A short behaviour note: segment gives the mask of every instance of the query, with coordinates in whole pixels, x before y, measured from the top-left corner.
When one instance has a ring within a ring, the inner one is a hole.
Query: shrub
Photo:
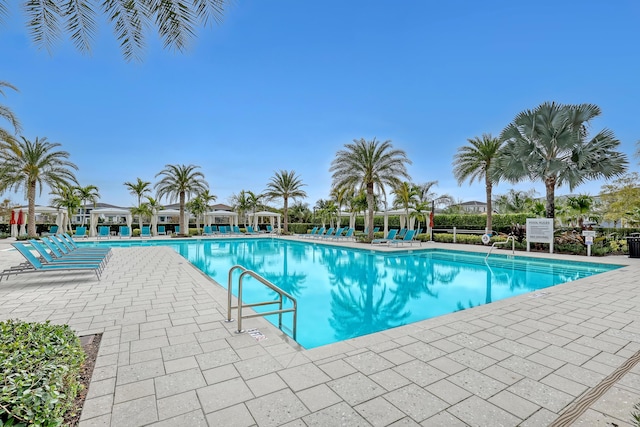
[[[73,404],[80,387],[79,374],[85,355],[78,338],[68,326],[53,325],[49,323],[30,323],[14,320],[0,322],[0,370],[3,374],[3,386],[0,395],[0,424],[25,423],[49,427],[61,425],[65,413]]]

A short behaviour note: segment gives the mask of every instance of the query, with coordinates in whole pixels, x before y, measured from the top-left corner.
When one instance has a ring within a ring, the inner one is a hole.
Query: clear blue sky
[[[629,155],[630,171],[638,171],[638,160],[632,157],[640,132],[640,3],[636,0],[604,1],[542,1],[534,3],[507,1],[364,1],[237,0],[227,10],[223,24],[201,29],[186,55],[165,50],[151,33],[143,62],[131,63],[124,61],[109,25],[101,24],[90,56],[78,53],[67,39],[55,45],[51,55],[32,46],[17,4],[0,30],[0,78],[20,88],[20,93],[9,92],[0,102],[12,108],[21,120],[26,138],[44,137],[61,144],[81,170],[76,174],[81,185],[98,185],[104,202],[129,207],[136,203],[122,183],[139,177],[150,182],[167,163],[200,165],[213,192],[222,203],[242,189],[261,192],[277,169],[295,170],[306,184],[309,206],[328,195],[332,179],[328,169],[338,149],[355,138],[392,140],[395,147],[405,150],[414,163],[408,168],[414,182],[439,181],[436,193],[448,193],[460,200],[484,200],[483,184],[457,186],[450,167],[457,148],[481,133],[499,134],[517,113],[546,101],[599,104],[604,114],[592,123],[594,132],[608,126],[622,142],[621,149]],[[598,194],[602,181],[579,187],[576,192]],[[523,183],[518,189],[544,191],[540,183]],[[494,193],[504,194],[513,186],[500,183]],[[4,194],[22,204],[23,194]],[[46,190],[39,202],[47,203],[50,198]],[[559,188],[558,194],[568,194],[569,188]]]

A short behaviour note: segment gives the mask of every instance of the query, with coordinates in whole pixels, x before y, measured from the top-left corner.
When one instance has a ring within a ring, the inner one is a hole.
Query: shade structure
[[[205,213],[205,222],[207,226],[211,226],[217,217],[224,218],[228,218],[229,224],[234,226],[238,226],[238,213],[230,211],[220,210],[215,211],[210,211]]]
[[[386,235],[388,232],[388,216],[399,216],[400,224],[400,228],[407,228],[412,231],[414,227],[415,218],[411,215],[416,212],[414,208],[409,208],[407,216],[407,210],[403,209],[399,209],[391,210],[384,212],[384,234]]]
[[[59,227],[60,232],[64,231],[62,225],[65,224],[64,219],[67,215],[65,210],[49,206],[36,205],[34,209],[36,216],[40,214],[52,215],[56,215],[56,223]],[[17,207],[12,210],[12,217],[15,213],[15,233],[12,226],[12,236],[17,236],[19,224],[18,223],[18,217],[21,210],[26,210],[29,208],[26,206],[20,206],[22,207]],[[27,215],[23,211],[23,220],[26,225],[27,219]],[[26,234],[26,230],[25,232],[21,234]]]
[[[94,209],[91,211],[90,222],[90,236],[94,237],[97,236],[97,230],[98,218],[101,216],[122,216],[126,218],[126,223],[131,231],[132,221],[133,218],[130,210],[126,209],[116,208],[100,208],[98,209]]]
[[[280,230],[281,228],[281,215],[280,213],[265,211],[261,211],[247,214],[250,223],[252,222],[255,227],[257,227],[260,218],[269,218],[270,224],[272,228],[275,228],[275,223],[277,218],[277,229]]]

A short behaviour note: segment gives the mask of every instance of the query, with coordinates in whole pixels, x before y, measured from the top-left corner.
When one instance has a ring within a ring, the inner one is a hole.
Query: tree
[[[588,216],[594,204],[594,199],[590,196],[585,194],[581,194],[576,196],[571,196],[567,198],[567,204],[570,208],[577,218],[579,227],[583,228],[584,221]]]
[[[602,185],[600,196],[601,200],[604,205],[604,219],[615,223],[621,222],[624,224],[628,222],[633,222],[634,212],[640,208],[640,174],[634,172],[625,175],[608,184]]]
[[[393,188],[392,193],[395,196],[393,204],[394,208],[399,209],[404,209],[407,220],[410,216],[409,209],[414,208],[420,201],[419,199],[420,189],[414,184],[405,181],[400,183],[395,187]]]
[[[206,25],[212,21],[221,21],[227,0],[199,0],[188,2],[177,0],[154,1],[150,0],[119,1],[108,1],[96,3],[54,0],[46,2],[25,2],[23,6],[28,21],[27,26],[33,42],[39,48],[50,50],[63,32],[67,34],[77,49],[82,52],[91,52],[91,43],[95,36],[97,28],[96,21],[101,21],[97,14],[103,14],[112,25],[125,59],[139,59],[145,45],[145,29],[155,26],[164,46],[181,52],[185,50],[196,32],[195,26]],[[7,12],[8,0],[0,0],[0,16]]]
[[[155,176],[162,177],[160,181],[156,183],[154,187],[157,192],[157,198],[161,199],[166,196],[170,202],[174,202],[177,198],[179,201],[179,223],[181,235],[188,236],[187,224],[184,221],[184,214],[186,201],[190,196],[199,194],[209,189],[202,172],[196,170],[200,166],[188,165],[166,165],[164,169]]]
[[[207,206],[204,201],[199,195],[194,198],[186,203],[186,207],[189,212],[195,215],[196,221],[196,225],[197,233],[200,234],[200,219],[201,215],[203,215],[208,211]]]
[[[138,177],[134,183],[130,182],[125,182],[123,185],[129,190],[130,194],[137,197],[137,204],[134,209],[130,209],[133,215],[138,217],[140,230],[142,230],[143,222],[143,215],[147,213],[143,209],[141,212],[142,203],[141,201],[144,196],[151,191],[151,183],[143,180]]]
[[[497,161],[495,170],[500,176],[513,183],[528,179],[533,181],[540,180],[544,183],[546,191],[546,218],[555,218],[555,188],[567,184],[571,190],[588,180],[603,178],[612,178],[625,173],[628,163],[625,155],[617,150],[620,142],[609,129],[603,129],[589,140],[588,133],[588,126],[592,120],[601,114],[600,108],[592,104],[566,105],[546,102],[534,109],[521,112],[515,118],[502,132],[500,138],[506,142]]]
[[[12,110],[0,103],[0,118],[10,122],[16,133],[18,133],[22,130],[19,122]],[[12,133],[0,126],[0,149],[6,148],[16,143]],[[18,89],[9,83],[4,81],[0,81],[0,95],[6,96],[3,88],[8,88],[18,92]],[[3,189],[0,186],[0,191]],[[0,11],[2,11],[1,6]]]
[[[11,189],[17,192],[21,189],[25,190],[28,203],[28,228],[27,232],[30,237],[36,237],[35,210],[35,203],[36,193],[39,189],[41,195],[43,185],[47,185],[51,188],[68,187],[78,184],[73,171],[78,169],[76,165],[68,160],[69,152],[55,150],[61,144],[48,142],[45,137],[40,139],[36,137],[34,141],[21,137],[12,148],[0,149],[0,188]]]
[[[454,157],[453,168],[454,175],[460,185],[468,179],[471,185],[475,180],[484,180],[486,196],[487,213],[486,220],[486,232],[492,233],[492,215],[493,211],[492,202],[492,193],[493,185],[496,181],[496,175],[493,171],[492,166],[499,153],[502,142],[499,138],[495,138],[490,134],[483,134],[481,138],[477,137],[471,139],[467,139],[469,145],[459,147],[457,152]]]
[[[51,204],[57,208],[65,208],[67,213],[67,222],[62,228],[71,230],[71,220],[74,214],[81,206],[81,201],[74,187],[65,185],[57,187],[53,188],[50,194],[54,196],[51,200]]]
[[[393,148],[389,140],[382,142],[375,140],[367,141],[363,138],[344,145],[344,149],[337,152],[329,171],[333,172],[332,179],[332,187],[360,188],[366,191],[369,230],[368,238],[373,241],[374,197],[376,190],[381,194],[385,194],[385,185],[392,187],[397,186],[401,178],[410,179],[405,166],[412,163],[403,150]]]
[[[230,201],[234,209],[244,221],[245,229],[247,225],[247,218],[246,213],[250,208],[248,194],[245,190],[241,190],[236,196],[236,194],[232,195]]]
[[[80,200],[83,208],[83,213],[81,222],[81,226],[85,226],[86,212],[87,212],[86,205],[87,202],[91,202],[95,208],[95,204],[100,197],[99,190],[97,186],[93,185],[89,185],[84,187],[79,186],[75,188],[75,192]]]
[[[306,185],[302,183],[300,177],[296,176],[295,171],[280,170],[271,178],[263,195],[269,199],[274,199],[283,198],[284,233],[288,233],[288,205],[289,199],[294,201],[299,198],[303,198],[307,197],[306,192],[301,188]]]

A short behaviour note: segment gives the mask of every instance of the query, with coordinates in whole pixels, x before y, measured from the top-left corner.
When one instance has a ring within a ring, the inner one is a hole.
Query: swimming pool
[[[297,342],[305,348],[312,348],[434,317],[619,268],[619,265],[573,262],[494,254],[485,262],[485,254],[434,249],[417,249],[398,252],[380,252],[367,249],[353,249],[328,245],[316,242],[300,242],[274,238],[223,239],[101,242],[93,244],[117,246],[162,245],[170,247],[226,288],[229,268],[238,264],[255,271],[296,298],[298,302]],[[276,294],[248,277],[244,283],[244,301],[248,303],[276,299]],[[285,332],[291,332],[292,314],[284,314]],[[267,316],[270,321],[276,325],[276,316]],[[238,271],[233,284],[237,284]],[[263,311],[274,309],[266,306]]]

